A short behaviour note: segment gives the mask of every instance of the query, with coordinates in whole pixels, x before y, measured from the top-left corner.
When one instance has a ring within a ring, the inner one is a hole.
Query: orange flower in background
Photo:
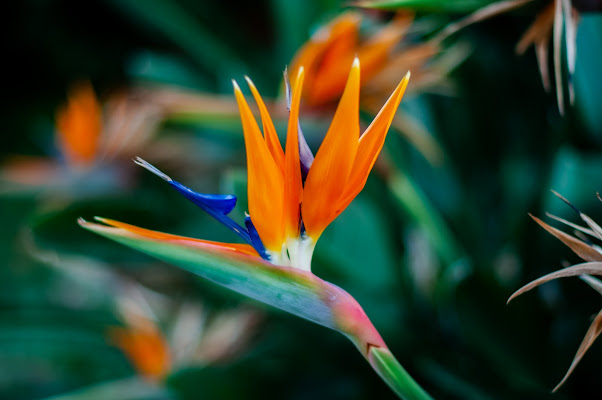
[[[138,327],[127,327],[129,328],[118,327],[112,328],[109,332],[110,337],[117,347],[123,350],[139,373],[144,376],[153,380],[159,380],[163,378],[171,368],[171,358],[169,348],[165,338],[152,324],[146,328]]]
[[[66,105],[60,108],[56,115],[57,145],[70,165],[77,166],[88,166],[94,161],[97,155],[102,127],[102,110],[91,84],[87,81],[78,83],[68,94],[68,101]]]
[[[315,109],[322,108],[331,109],[342,95],[347,80],[348,66],[356,56],[362,64],[362,76],[360,84],[362,89],[360,108],[375,116],[378,113],[382,104],[397,85],[399,72],[411,70],[413,82],[411,90],[415,92],[426,91],[449,93],[451,90],[445,76],[452,69],[465,57],[465,51],[457,46],[446,51],[445,56],[438,41],[409,42],[407,34],[414,21],[413,15],[409,13],[399,13],[388,23],[375,28],[368,19],[356,12],[346,12],[321,27],[297,52],[293,58],[290,69],[294,77],[302,65],[305,71],[305,90],[302,96],[304,104]],[[441,150],[432,136],[414,117],[400,110],[391,125],[404,134],[409,141],[430,161],[436,164],[442,160]]]
[[[124,286],[126,290],[117,295],[117,310],[125,326],[111,327],[108,332],[108,339],[125,354],[139,375],[151,381],[160,381],[173,372],[183,367],[196,366],[225,362],[244,351],[254,335],[262,317],[259,311],[244,307],[210,312],[198,303],[187,302],[177,306],[167,298],[131,282]],[[160,328],[164,325],[168,330]]]
[[[303,101],[310,106],[318,107],[336,100],[342,95],[347,78],[348,66],[356,56],[362,64],[362,76],[361,85],[363,93],[362,104],[366,97],[378,95],[380,100],[388,96],[397,83],[399,71],[411,70],[413,77],[413,90],[443,81],[442,73],[437,67],[426,65],[442,50],[434,42],[410,43],[404,40],[413,22],[413,15],[406,13],[400,13],[390,22],[379,28],[367,33],[360,30],[364,18],[358,12],[346,12],[320,28],[312,36],[296,53],[291,64],[291,72],[294,77],[301,66],[305,68],[307,89],[303,94]]]
[[[130,182],[130,159],[139,151],[154,155],[160,159],[174,159],[173,154],[178,153],[177,163],[190,163],[192,159],[192,151],[186,151],[191,148],[186,141],[169,138],[155,138],[156,131],[166,112],[166,107],[147,95],[143,89],[128,89],[111,94],[105,103],[101,104],[90,82],[83,81],[76,84],[68,91],[66,103],[57,109],[54,124],[54,140],[55,148],[47,151],[48,156],[16,155],[8,157],[0,169],[0,180],[4,183],[2,193],[25,192],[32,190],[50,191],[63,195],[69,193],[83,194],[102,190],[103,186],[127,186]]]

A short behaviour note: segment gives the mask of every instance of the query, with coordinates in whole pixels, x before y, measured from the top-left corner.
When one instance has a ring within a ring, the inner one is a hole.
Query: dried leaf
[[[602,332],[602,309],[595,318],[588,330],[566,374],[561,381],[552,391],[555,392],[563,385],[581,360],[584,355],[591,346],[596,339]]]
[[[535,44],[536,54],[538,65],[540,73],[545,92],[549,92],[551,88],[549,71],[548,62],[548,57],[549,37],[546,37],[545,39]]]
[[[572,8],[570,0],[562,0],[564,15],[565,30],[566,52],[568,67],[568,84],[570,104],[574,104],[574,96],[573,77],[576,61],[576,42],[577,18]]]
[[[557,192],[552,189],[552,193],[558,197],[577,212],[582,219],[592,230],[594,236],[601,240],[602,240],[602,228],[594,221],[590,217],[583,213],[568,200]]]
[[[580,278],[589,285],[595,290],[602,295],[602,281],[599,279],[588,275],[584,275],[580,277]]]
[[[517,44],[515,50],[519,54],[523,54],[531,44],[537,45],[543,43],[549,44],[549,40],[550,32],[554,22],[554,8],[553,3],[551,3],[538,13],[535,20],[523,35]]]
[[[520,295],[540,285],[555,279],[574,276],[585,275],[602,275],[602,262],[589,262],[579,264],[553,272],[537,279],[524,286],[511,295],[507,303],[508,303],[515,298]]]
[[[580,213],[580,216],[585,223],[590,227],[595,234],[595,235],[598,239],[602,240],[602,228],[594,221],[588,216],[586,214]]]
[[[549,213],[546,213],[547,216],[558,221],[567,225],[577,230],[596,238],[598,238],[594,231],[578,225]]]
[[[555,0],[553,35],[553,54],[557,100],[560,114],[564,116],[564,98],[562,78],[561,57],[562,32],[563,30],[563,16],[561,0]]]
[[[534,0],[507,0],[505,1],[498,1],[480,8],[466,17],[449,25],[438,34],[435,41],[441,41],[465,27],[520,7],[529,2]]]
[[[602,261],[602,255],[591,246],[588,244],[555,228],[549,225],[533,215],[529,214],[536,222],[554,236],[560,240],[578,255],[578,256],[587,261]]]

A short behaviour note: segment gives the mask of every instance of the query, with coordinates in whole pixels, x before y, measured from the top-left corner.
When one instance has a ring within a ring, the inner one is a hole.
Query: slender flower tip
[[[233,79],[231,81],[234,89],[236,93],[241,91],[239,86],[235,80]]]
[[[146,169],[164,180],[168,182],[173,182],[172,178],[167,175],[154,166],[143,159],[139,157],[135,157],[133,160],[135,164],[136,164]]]
[[[285,89],[286,105],[289,112],[290,112],[291,108],[292,98],[292,93],[290,81],[288,71],[288,66],[286,66],[283,73],[284,79]],[[300,67],[300,69],[302,68],[304,67]]]
[[[358,56],[355,56],[352,66],[352,69],[357,69],[355,68],[359,69],[360,67],[360,61]]]
[[[409,70],[404,77],[403,77],[398,86],[399,89],[401,86],[400,96],[404,96],[403,95],[409,82],[409,80],[411,76],[411,72]]]
[[[567,199],[563,196],[554,190],[551,190],[551,192],[568,205],[576,212],[580,215],[582,214],[579,209],[575,206]]]
[[[94,222],[89,221],[80,216],[77,220],[78,224],[83,227],[86,228],[92,225],[97,225],[94,223],[98,222],[104,225],[105,226],[110,227],[112,226],[111,222],[112,220],[98,216],[94,216],[93,218]]]
[[[252,80],[251,80],[249,76],[245,75],[244,78],[249,86],[250,87],[255,88],[255,86]]]
[[[288,69],[288,65],[283,72],[284,78],[285,88],[286,100],[287,108],[289,112],[291,111],[292,95],[292,90],[291,83],[289,78]],[[299,80],[303,75],[304,77],[304,68],[305,67],[301,66],[297,69],[297,75],[296,79]]]

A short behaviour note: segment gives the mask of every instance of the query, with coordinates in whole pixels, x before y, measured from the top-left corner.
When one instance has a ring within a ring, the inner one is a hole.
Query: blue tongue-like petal
[[[237,197],[233,195],[207,194],[198,193],[183,185],[176,181],[172,180],[168,181],[174,188],[192,202],[201,208],[208,207],[224,215],[230,214],[237,202]]]
[[[176,181],[143,159],[136,157],[134,162],[158,176],[170,184],[175,189],[185,197],[220,222],[236,233],[246,242],[254,246],[254,244],[247,230],[227,216],[232,210],[236,204],[237,200],[236,196],[230,195],[211,195],[198,193]]]
[[[263,259],[270,260],[270,259],[262,242],[256,229],[253,224],[249,215],[246,215],[245,220],[245,225],[249,234],[251,241],[252,246],[254,247]]]

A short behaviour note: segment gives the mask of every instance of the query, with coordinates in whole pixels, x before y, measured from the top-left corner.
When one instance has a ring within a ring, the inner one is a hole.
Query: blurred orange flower
[[[444,73],[430,62],[441,50],[439,46],[433,42],[411,43],[405,40],[413,22],[413,15],[399,12],[391,22],[371,32],[365,33],[359,29],[366,19],[356,12],[346,12],[320,28],[297,52],[291,64],[292,75],[296,76],[298,70],[302,65],[305,70],[307,90],[303,94],[303,101],[310,106],[319,107],[337,100],[342,95],[347,78],[348,67],[356,56],[362,65],[362,101],[376,96],[381,104],[383,98],[388,97],[392,89],[397,85],[399,71],[412,70],[413,84],[409,89],[414,90],[423,89],[443,81]]]
[[[154,380],[160,380],[166,375],[170,368],[171,364],[171,355],[166,341],[162,334],[152,325],[146,328],[134,327],[127,328],[119,327],[112,328],[109,333],[111,339],[129,358],[136,369],[141,375]]]
[[[118,294],[117,307],[124,326],[109,328],[108,339],[125,354],[140,375],[152,381],[160,381],[172,372],[182,367],[197,366],[224,362],[239,354],[246,348],[262,318],[259,311],[242,307],[217,312],[208,317],[210,313],[197,303],[187,302],[177,307],[170,299],[130,282],[122,286],[123,290]]]
[[[413,28],[414,16],[409,13],[399,13],[389,22],[379,27],[374,27],[373,21],[359,13],[350,11],[342,14],[317,30],[307,42],[297,51],[291,63],[291,73],[295,76],[302,65],[305,70],[307,91],[304,91],[302,99],[305,105],[315,109],[332,109],[342,94],[347,78],[348,66],[356,56],[362,64],[362,76],[361,83],[362,95],[360,106],[363,110],[373,115],[377,114],[380,108],[398,82],[399,71],[411,71],[413,82],[408,88],[408,93],[428,91],[450,94],[452,90],[446,78],[446,74],[465,58],[466,52],[458,46],[446,50],[445,55],[439,41],[429,41],[413,42],[409,40],[408,33]],[[437,163],[443,158],[440,148],[430,134],[416,119],[400,110],[391,125],[401,132],[432,162]]]
[[[102,110],[90,82],[79,82],[69,93],[67,104],[59,109],[56,115],[57,143],[63,155],[72,166],[86,166],[92,163],[97,155],[99,140],[102,128]]]

